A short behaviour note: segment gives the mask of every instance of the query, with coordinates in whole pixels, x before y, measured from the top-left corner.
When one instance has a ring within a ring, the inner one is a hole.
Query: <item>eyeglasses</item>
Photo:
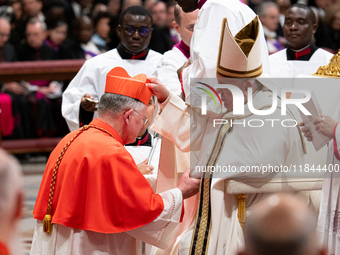
[[[146,118],[144,122],[144,126],[147,125],[148,121],[148,118]],[[137,113],[141,116],[142,116],[143,119],[143,117],[140,113],[135,110],[133,111]]]
[[[152,32],[152,28],[142,27],[137,28],[133,26],[127,25],[129,26],[122,26],[126,35],[131,36],[137,31],[138,31],[139,35],[143,37],[147,37],[149,34],[151,30]]]

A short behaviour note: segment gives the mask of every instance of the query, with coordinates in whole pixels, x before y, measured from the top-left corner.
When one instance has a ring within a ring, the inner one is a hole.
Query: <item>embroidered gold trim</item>
[[[337,54],[336,54],[330,59],[330,63],[329,64],[324,66],[320,66],[315,74],[312,75],[316,76],[329,77],[336,78],[340,78],[340,49]]]
[[[210,237],[211,227],[211,218],[209,221],[209,226],[207,226],[207,222],[209,217],[210,211],[210,197],[211,177],[210,173],[205,172],[200,187],[198,206],[199,210],[196,215],[195,223],[195,227],[193,233],[190,250],[190,255],[207,254],[208,250]],[[225,124],[221,128],[218,134],[215,139],[214,146],[210,155],[211,155],[205,166],[214,165],[219,158],[221,152],[220,148],[224,148],[223,147],[227,139],[232,132],[232,128],[225,138],[224,136],[228,131],[230,127],[230,120]],[[236,195],[238,202],[238,219],[243,231],[245,231],[246,217],[246,208],[245,201],[246,203],[247,194],[240,194]],[[304,153],[306,153],[306,149],[304,140],[299,126],[297,126],[302,143]],[[225,118],[229,120],[234,119],[241,119],[249,117],[253,115],[253,112],[247,115],[230,118]],[[258,109],[260,110],[271,107],[271,105],[266,105]],[[296,118],[290,110],[289,110],[288,114],[294,119]],[[206,235],[207,229],[208,227],[208,235]],[[205,249],[204,248],[204,242],[206,242]],[[198,227],[198,222],[200,219],[199,225]],[[202,209],[200,210],[201,205],[202,205]],[[203,197],[201,195],[203,191]],[[276,107],[279,109],[281,107]],[[197,235],[197,238],[194,237]],[[206,176],[209,174],[210,176]]]
[[[211,177],[211,173],[205,172],[202,181],[201,179],[200,194],[198,204],[198,208],[201,208],[196,215],[195,226],[192,237],[190,250],[190,254],[193,255],[207,254],[209,246],[210,235],[211,231],[211,218],[210,197]],[[214,145],[212,149],[211,155],[207,161],[206,166],[215,165],[216,161],[218,160],[225,142],[229,136],[232,132],[229,122],[221,126],[221,127],[215,139]]]
[[[53,211],[52,204],[53,200],[56,181],[57,173],[58,173],[58,169],[60,165],[64,155],[71,144],[83,131],[87,130],[90,128],[95,128],[104,132],[108,134],[112,137],[115,138],[111,133],[104,129],[97,126],[91,125],[84,125],[83,127],[79,129],[79,130],[64,147],[59,156],[55,165],[54,169],[50,186],[50,191],[49,196],[48,207],[43,222],[43,232],[45,232],[49,234],[51,234],[52,230],[52,217]]]
[[[243,233],[245,233],[246,223],[246,202],[247,194],[237,194],[236,197],[237,197],[238,205],[238,219],[242,229]]]
[[[257,77],[261,75],[263,71],[262,65],[252,70],[246,71],[240,71],[228,69],[223,67],[219,65],[217,65],[216,71],[218,75],[225,77],[242,78],[253,78]]]

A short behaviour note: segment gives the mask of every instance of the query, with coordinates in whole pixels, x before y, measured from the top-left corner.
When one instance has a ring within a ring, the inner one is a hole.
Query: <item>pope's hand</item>
[[[312,135],[308,127],[303,125],[305,124],[302,122],[298,124],[301,126],[301,130],[304,136],[306,137],[308,141],[312,141]]]
[[[170,91],[156,78],[157,77],[151,76],[147,78],[150,82],[146,84],[152,93],[152,94],[156,96],[159,102],[162,103],[167,99],[170,94]]]
[[[186,169],[179,181],[177,187],[178,188],[181,190],[183,198],[184,199],[188,198],[198,193],[201,179],[192,178],[188,175],[190,174],[190,169]]]
[[[334,129],[337,123],[337,121],[336,121],[329,116],[323,115],[321,115],[321,118],[315,118],[313,122],[314,126],[315,124],[315,129],[317,132],[330,138],[334,137],[333,136]]]

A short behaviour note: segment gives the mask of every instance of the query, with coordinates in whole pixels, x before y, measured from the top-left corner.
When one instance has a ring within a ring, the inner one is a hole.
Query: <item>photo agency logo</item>
[[[219,113],[222,113],[222,107],[223,109],[222,101],[220,96],[215,89],[211,86],[205,83],[201,82],[197,82],[198,86],[197,84],[196,88],[201,90],[205,92],[206,93],[200,94],[202,95],[201,102],[202,102],[201,107],[202,111],[202,115],[206,115],[207,111],[207,97],[206,97],[208,94],[213,101],[215,105],[215,106],[219,108]]]
[[[201,82],[196,82],[195,88],[203,92],[198,94],[200,97],[200,101],[201,115],[207,115],[212,107],[214,108],[213,113],[222,114],[223,118],[213,118],[213,125],[214,127],[225,124],[229,122],[231,126],[238,124],[239,125],[254,127],[261,127],[268,123],[273,127],[279,122],[284,127],[294,127],[298,125],[298,123],[294,118],[289,108],[292,107],[296,107],[299,111],[305,115],[311,115],[311,114],[304,105],[311,100],[311,92],[305,89],[288,88],[286,89],[277,89],[271,88],[272,93],[271,100],[271,105],[267,105],[261,109],[256,109],[254,105],[253,91],[253,87],[247,87],[246,99],[243,92],[238,86],[230,84],[217,84],[211,85]],[[281,116],[286,116],[286,118],[266,118],[263,116],[269,116],[279,109]],[[252,118],[249,120],[238,118],[248,114],[257,116],[261,116],[261,118]],[[232,111],[228,110],[226,106],[226,101],[228,100],[232,101]],[[228,90],[227,96],[221,97],[220,91]],[[229,118],[227,113],[231,113],[235,118]],[[298,95],[298,97],[290,98],[291,94]]]

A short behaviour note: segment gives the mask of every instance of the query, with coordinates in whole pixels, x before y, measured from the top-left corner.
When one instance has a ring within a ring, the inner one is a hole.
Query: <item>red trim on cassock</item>
[[[132,59],[139,59],[145,56],[146,54],[146,50],[145,50],[139,54],[135,55],[132,56]]]
[[[311,53],[311,49],[312,48],[308,47],[307,48],[299,52],[295,52],[295,60],[296,60],[300,59],[298,58],[304,56],[310,53]]]
[[[183,221],[185,210],[184,204],[184,200],[182,200],[182,207],[180,221],[181,223]]]
[[[145,144],[146,142],[149,138],[149,133],[147,133],[145,137],[141,140],[140,139],[137,143],[137,147],[138,146]]]
[[[68,148],[62,160],[58,170],[52,207],[53,207],[52,223],[57,223],[72,228],[87,230],[103,233],[118,233],[132,230],[145,225],[153,221],[160,215],[164,208],[163,200],[160,195],[155,194],[148,182],[138,169],[132,157],[124,147],[123,141],[116,131],[108,124],[98,119],[94,119],[89,125],[98,126],[110,132],[115,138],[100,130],[94,128],[90,128],[79,135]],[[64,146],[79,131],[77,130],[67,135],[56,147],[49,157],[41,184],[33,213],[36,219],[43,220],[46,212],[52,175],[57,160]]]
[[[336,158],[336,159],[340,161],[340,156],[338,150],[336,139],[336,131],[338,124],[339,123],[337,123],[334,129],[333,134],[333,140],[334,154]]]
[[[180,79],[181,89],[185,100],[185,94],[183,84],[182,75],[183,73],[183,69],[180,75]]]

